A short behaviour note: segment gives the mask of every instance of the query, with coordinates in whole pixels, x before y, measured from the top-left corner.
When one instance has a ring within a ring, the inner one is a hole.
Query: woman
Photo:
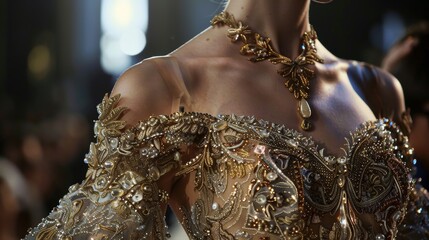
[[[393,77],[371,66],[339,59],[322,46],[309,22],[310,0],[245,0],[229,0],[224,12],[214,17],[210,28],[167,56],[148,59],[132,67],[121,76],[111,94],[98,107],[100,115],[95,127],[97,143],[92,144],[85,160],[89,166],[86,180],[81,184],[72,186],[58,208],[28,235],[28,239],[145,239],[162,239],[168,236],[163,219],[166,206],[172,207],[191,239],[391,239],[396,236],[399,224],[407,212],[406,207],[411,189],[406,163],[410,157],[406,136],[399,129],[406,125],[405,110],[400,85]]]

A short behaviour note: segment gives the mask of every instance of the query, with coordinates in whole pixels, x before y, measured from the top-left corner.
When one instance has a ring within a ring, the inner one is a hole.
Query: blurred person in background
[[[0,157],[0,240],[15,240],[24,234],[27,228],[35,223],[40,216],[40,207],[37,203],[32,195],[26,180],[17,167],[10,161]]]
[[[410,26],[405,34],[389,51],[382,62],[382,68],[397,77],[401,83],[404,91],[406,105],[410,108],[412,118],[413,122],[410,137],[410,144],[414,149],[414,153],[417,160],[417,177],[422,177],[422,183],[426,188],[429,187],[429,21],[421,21]]]
[[[0,239],[5,240],[14,240],[18,239],[17,220],[19,209],[18,201],[15,196],[10,187],[4,179],[0,177]]]
[[[66,192],[65,188],[83,177],[84,173],[81,162],[76,160],[77,155],[81,161],[82,152],[87,150],[88,135],[89,131],[87,123],[79,114],[57,114],[49,118],[47,117],[35,122],[28,121],[24,122],[11,119],[10,115],[1,119],[0,130],[0,156],[4,156],[0,162],[0,178],[1,182],[0,203],[0,240],[7,239],[17,239],[25,234],[30,226],[35,224],[48,213],[47,209],[51,209],[58,204],[58,199]]]

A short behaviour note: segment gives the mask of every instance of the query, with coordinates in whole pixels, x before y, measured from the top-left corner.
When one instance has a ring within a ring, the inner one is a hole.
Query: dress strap
[[[158,57],[154,58],[155,65],[157,66],[158,70],[162,77],[165,83],[169,90],[172,97],[172,107],[171,112],[184,111],[186,108],[186,111],[191,111],[191,98],[189,93],[184,82],[183,75],[179,65],[176,58],[169,56],[165,56],[163,57]]]

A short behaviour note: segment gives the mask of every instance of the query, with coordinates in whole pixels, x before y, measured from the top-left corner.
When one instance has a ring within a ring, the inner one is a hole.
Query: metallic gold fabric
[[[226,115],[217,117],[206,114],[192,112],[152,117],[128,129],[120,117],[125,109],[116,107],[120,96],[106,97],[98,108],[100,115],[95,127],[97,142],[92,144],[85,160],[89,167],[86,178],[82,183],[72,186],[57,208],[28,234],[27,239],[163,239],[169,236],[164,220],[164,206],[173,200],[169,198],[169,189],[164,180],[167,176],[186,177],[194,184],[195,197],[189,196],[192,201],[176,209],[182,223],[191,239],[393,239],[397,235],[406,238],[408,233],[404,230],[398,234],[398,230],[417,228],[422,229],[421,234],[428,234],[421,222],[401,222],[404,218],[408,219],[407,205],[414,216],[420,216],[419,208],[428,202],[426,198],[410,193],[416,193],[407,164],[411,159],[412,150],[408,146],[407,138],[391,120],[384,119],[363,123],[345,141],[344,153],[340,156],[331,155],[310,138],[292,129],[249,116]]]

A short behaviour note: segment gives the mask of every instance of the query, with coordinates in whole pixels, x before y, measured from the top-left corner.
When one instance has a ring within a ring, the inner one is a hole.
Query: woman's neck
[[[309,11],[310,0],[230,0],[225,10],[233,15],[238,20],[249,26],[253,31],[271,39],[274,49],[287,57],[294,58],[299,55],[299,47],[301,43],[301,38],[303,33],[310,30],[308,10]]]

